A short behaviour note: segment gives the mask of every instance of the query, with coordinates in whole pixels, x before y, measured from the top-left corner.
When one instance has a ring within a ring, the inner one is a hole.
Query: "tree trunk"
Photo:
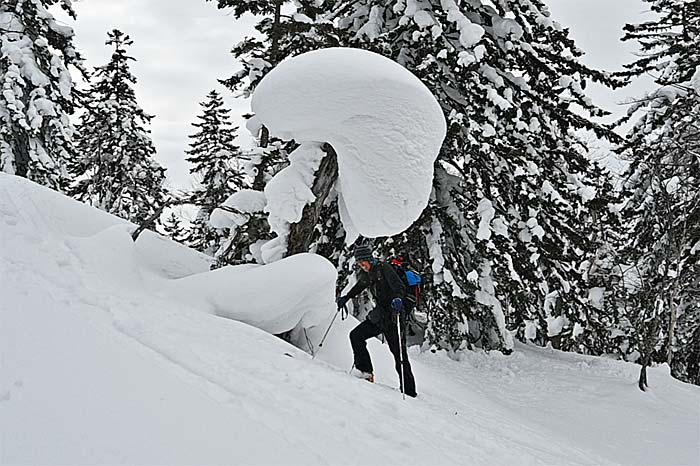
[[[683,303],[683,298],[681,297],[679,306],[675,305],[676,301],[680,292],[679,287],[681,279],[681,264],[684,246],[687,240],[688,226],[688,219],[689,215],[688,210],[688,189],[683,190],[683,216],[684,220],[679,235],[673,236],[680,236],[676,241],[674,250],[675,256],[675,269],[676,273],[669,299],[670,317],[668,335],[668,344],[667,363],[671,366],[673,359],[673,349],[675,338],[678,308]],[[690,184],[686,178],[683,182]]]
[[[646,391],[647,386],[648,388],[647,377],[647,369],[648,357],[644,356],[642,363],[642,365],[638,382],[639,389],[642,391]]]
[[[675,304],[675,297],[678,292],[674,283],[674,289],[669,299],[670,317],[668,336],[667,361],[670,368],[673,358],[673,349],[675,338],[675,332],[677,321],[677,307]],[[676,283],[680,279],[676,278]]]
[[[265,186],[265,176],[268,160],[265,154],[261,154],[260,157],[261,157],[260,161],[256,166],[256,173],[252,185],[252,189],[258,191],[263,191]],[[269,145],[269,132],[268,127],[262,126],[260,136],[260,147],[265,148]]]
[[[303,211],[301,220],[297,223],[291,225],[286,256],[290,256],[298,253],[307,252],[312,241],[315,228],[318,222],[323,205],[327,197],[336,181],[338,175],[337,154],[330,144],[326,143],[322,148],[327,155],[323,158],[315,175],[315,179],[312,187],[312,191],[316,198],[314,202],[306,206]]]
[[[162,205],[157,208],[152,215],[143,221],[132,234],[132,240],[136,242],[141,233],[145,230],[155,225],[166,208],[180,205],[188,203],[184,200],[170,198],[163,201]],[[155,231],[155,228],[152,229]]]
[[[13,135],[15,140],[15,147],[13,148],[14,154],[14,163],[15,175],[26,178],[28,176],[30,159],[29,154],[29,137],[23,132],[17,132]]]
[[[648,388],[647,369],[651,362],[653,353],[656,345],[658,332],[660,323],[658,322],[660,309],[656,308],[663,305],[658,301],[654,304],[655,310],[653,317],[653,321],[646,323],[649,327],[645,327],[645,332],[640,349],[642,361],[642,365],[638,383],[640,390],[644,391]]]
[[[282,0],[275,0],[275,9],[274,13],[273,24],[270,34],[271,39],[271,43],[270,56],[272,65],[275,66],[279,63],[278,53],[279,49],[279,42],[280,32],[279,27],[281,23],[281,12]]]
[[[152,215],[141,223],[138,227],[132,234],[132,241],[136,242],[141,233],[145,230],[154,225],[160,217],[163,211],[169,204],[164,204],[157,209]]]

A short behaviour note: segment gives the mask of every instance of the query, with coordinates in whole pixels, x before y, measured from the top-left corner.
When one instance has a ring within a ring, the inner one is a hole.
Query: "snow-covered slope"
[[[21,179],[0,174],[0,464],[555,464],[700,464],[700,389],[671,379],[662,367],[650,370],[651,391],[645,394],[635,388],[636,365],[518,345],[513,355],[465,353],[459,362],[437,353],[411,351],[420,397],[402,401],[388,351],[378,340],[371,343],[379,384],[370,384],[346,375],[351,360],[347,334],[355,322],[339,319],[316,359],[258,328],[219,315],[176,292],[179,281],[208,270],[207,258],[150,233],[131,246],[124,222]],[[327,321],[307,332],[316,347]]]

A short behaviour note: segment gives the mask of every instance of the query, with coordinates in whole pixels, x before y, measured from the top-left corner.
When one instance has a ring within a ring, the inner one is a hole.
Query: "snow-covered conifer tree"
[[[70,0],[2,0],[0,6],[0,171],[26,177],[38,183],[60,190],[66,183],[66,164],[74,155],[72,144],[73,130],[69,117],[75,106],[74,85],[68,67],[72,65],[83,71],[81,58],[73,46],[73,29],[59,24],[47,9],[58,3],[71,17],[76,18]]]
[[[182,243],[186,240],[187,234],[182,224],[181,218],[176,215],[175,212],[171,212],[171,213],[162,224],[164,234],[175,241]]]
[[[149,115],[138,105],[133,87],[136,80],[129,68],[129,62],[135,60],[127,54],[126,48],[133,43],[129,36],[116,29],[108,33],[106,44],[115,47],[111,59],[106,65],[97,68],[87,96],[87,108],[80,121],[76,142],[79,155],[70,166],[75,180],[70,192],[78,199],[136,223],[141,223],[153,215],[163,205],[165,194],[164,186],[165,170],[153,158],[156,152],[147,128],[153,116]]]
[[[657,19],[634,25],[627,25],[624,40],[637,40],[643,54],[629,66],[625,74],[631,77],[650,75],[654,77],[657,87],[630,108],[627,119],[636,117],[636,122],[619,151],[632,162],[625,175],[625,191],[627,202],[622,213],[626,230],[624,258],[633,267],[627,275],[629,295],[626,310],[635,330],[632,351],[640,355],[639,360],[642,366],[639,383],[641,390],[646,388],[646,366],[653,362],[668,362],[673,375],[687,381],[699,382],[696,345],[700,344],[700,213],[700,5],[698,1],[646,0],[657,15]]]
[[[194,165],[190,171],[198,180],[200,186],[192,193],[191,200],[199,209],[189,234],[188,243],[197,250],[213,255],[219,248],[223,233],[209,225],[209,217],[214,208],[219,206],[234,192],[246,187],[243,172],[240,149],[234,142],[237,128],[231,125],[229,114],[231,110],[224,108],[223,98],[214,90],[208,94],[206,101],[201,103],[203,113],[197,117],[199,121],[193,124],[199,131],[191,136],[191,142],[187,160]]]
[[[614,139],[608,128],[593,123],[589,117],[604,115],[583,92],[587,81],[615,85],[609,76],[584,66],[579,59],[582,54],[563,27],[553,21],[543,1],[512,0],[495,2],[415,1],[363,1],[335,3],[335,22],[353,37],[348,45],[372,49],[399,62],[420,77],[440,101],[450,126],[436,169],[433,199],[421,224],[425,245],[407,244],[407,249],[426,255],[416,259],[433,267],[429,299],[432,341],[451,350],[471,343],[508,350],[512,345],[512,330],[518,337],[575,350],[596,329],[587,317],[597,312],[588,299],[589,286],[579,268],[597,249],[584,225],[590,225],[591,204],[600,194],[594,187],[601,182],[593,178],[584,143],[573,132],[583,128]]]

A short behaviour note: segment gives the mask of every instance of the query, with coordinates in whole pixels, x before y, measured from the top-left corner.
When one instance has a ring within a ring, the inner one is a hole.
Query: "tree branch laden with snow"
[[[262,80],[253,95],[252,107],[258,119],[269,128],[272,134],[303,143],[315,141],[328,142],[338,154],[339,195],[347,212],[342,219],[347,231],[353,231],[366,237],[389,236],[405,230],[416,220],[427,204],[432,184],[433,166],[446,132],[446,123],[440,107],[431,93],[413,74],[393,61],[368,51],[342,48],[332,48],[307,53],[284,61]],[[351,243],[355,238],[349,236],[346,242]],[[268,210],[276,209],[268,203]]]

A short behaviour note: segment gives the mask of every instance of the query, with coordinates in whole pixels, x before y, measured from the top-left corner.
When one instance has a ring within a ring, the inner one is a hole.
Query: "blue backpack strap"
[[[409,285],[410,286],[417,286],[421,284],[422,284],[422,277],[417,273],[411,270],[406,270],[408,271],[405,271],[406,278]]]

